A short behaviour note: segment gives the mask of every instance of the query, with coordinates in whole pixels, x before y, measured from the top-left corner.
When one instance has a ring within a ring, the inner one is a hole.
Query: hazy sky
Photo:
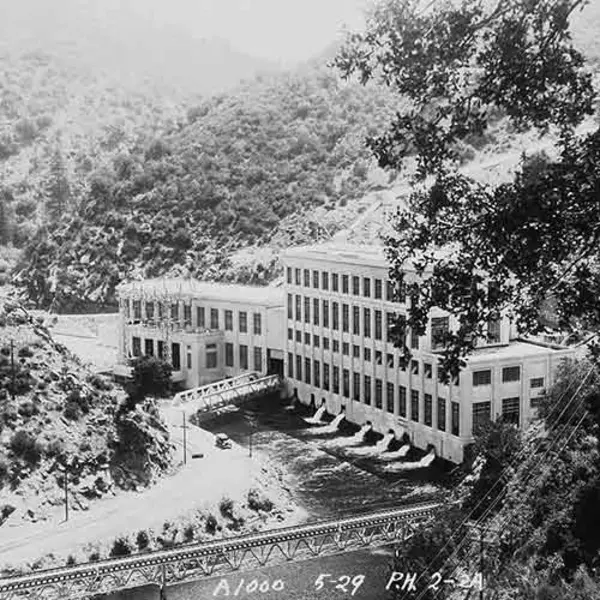
[[[147,15],[152,15],[157,24],[165,22],[183,26],[202,37],[218,37],[226,39],[236,48],[253,55],[287,62],[306,59],[321,51],[334,40],[341,27],[345,24],[352,28],[360,27],[362,20],[362,8],[367,0],[136,0],[136,10],[142,11]]]

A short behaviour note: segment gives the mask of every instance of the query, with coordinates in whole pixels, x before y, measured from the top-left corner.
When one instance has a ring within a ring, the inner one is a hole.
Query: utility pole
[[[11,338],[10,350],[11,354],[11,395],[13,402],[15,398],[15,380],[16,374],[15,375],[14,355],[14,340],[15,339]]]
[[[477,523],[473,524],[467,524],[467,527],[479,531],[479,538],[473,537],[474,541],[479,541],[479,566],[481,579],[481,583],[479,593],[479,600],[484,600],[484,594],[483,577],[485,565],[484,560],[484,545],[486,540],[484,534],[485,529],[488,529],[489,526],[486,526],[481,523]],[[493,539],[489,539],[488,542],[493,544],[494,540]]]
[[[187,442],[186,429],[187,431],[186,418],[185,411],[182,411],[183,421],[182,430],[183,428],[183,464],[185,465],[187,462]]]

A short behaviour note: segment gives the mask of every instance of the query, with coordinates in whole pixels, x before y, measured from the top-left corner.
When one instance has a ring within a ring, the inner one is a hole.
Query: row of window
[[[170,361],[174,370],[178,372],[181,368],[181,345],[173,342],[170,347],[170,354],[167,356],[167,346],[163,340],[157,340],[155,350],[155,340],[146,337],[144,341],[144,356],[157,356],[162,359]],[[214,369],[218,367],[218,353],[217,344],[206,344],[204,367],[208,369]],[[248,346],[240,343],[238,352],[240,369],[245,370],[249,369]],[[263,364],[263,349],[256,345],[253,349],[253,370],[262,372]],[[225,366],[234,368],[234,343],[225,343]],[[141,337],[132,336],[132,356],[137,357],[142,355]],[[191,346],[186,346],[186,369],[192,369],[192,357]]]
[[[491,369],[473,371],[473,385],[474,387],[491,385],[492,373]],[[502,383],[517,382],[521,380],[521,368],[518,366],[511,366],[502,368]],[[530,378],[530,388],[544,388],[544,377]]]
[[[362,307],[362,329],[361,325],[361,307],[339,302],[287,294],[287,313],[288,319],[306,323],[348,333],[369,338],[373,335],[374,339],[383,340],[383,311]],[[401,344],[405,344],[406,327],[401,326],[405,316],[385,311],[386,338],[389,343],[395,336]],[[442,336],[449,331],[449,317],[444,317],[431,320],[435,328],[436,336]],[[410,345],[413,349],[419,349],[419,336],[411,330]]]
[[[518,428],[520,425],[520,406],[521,402],[520,397],[502,398],[502,410],[501,414],[502,418],[505,422],[514,423]],[[472,408],[472,427],[473,433],[476,433],[483,425],[491,420],[491,402],[475,402]]]
[[[214,308],[196,307],[196,316],[195,323],[192,322],[192,304],[183,304],[183,326],[194,326],[200,329],[218,330],[220,325],[220,309]],[[152,321],[166,318],[168,309],[171,321],[180,322],[180,303],[165,305],[159,302],[146,301],[144,305],[145,319]],[[132,318],[136,321],[142,321],[142,304],[140,300],[133,300],[131,306],[129,301],[124,302],[126,316],[128,320]],[[238,329],[240,333],[248,333],[248,313],[244,311],[238,311]],[[232,310],[224,309],[223,316],[224,330],[233,331],[234,314]],[[253,334],[262,335],[262,315],[258,313],[252,313],[253,321]]]
[[[313,270],[287,267],[287,283],[325,291],[339,292],[367,298],[383,299],[384,280],[378,278],[351,276],[347,274],[330,273],[326,271]],[[391,302],[406,303],[407,286],[398,287],[391,280],[385,280],[385,299]],[[411,288],[413,297],[417,297],[417,288],[413,284]]]
[[[394,410],[395,386],[394,382],[387,382],[385,388],[385,399],[383,392],[383,383],[381,379],[343,369],[335,365],[331,367],[328,363],[288,353],[288,377],[327,391],[331,391],[335,394],[341,394],[345,398],[358,402],[362,402],[393,414]],[[399,384],[398,389],[398,415],[433,428],[433,398],[431,394],[424,394],[424,411],[421,419],[419,408],[420,404],[420,391],[411,389],[410,402],[410,408],[407,403],[407,388]],[[451,433],[456,436],[460,435],[460,407],[458,403],[451,401]],[[441,431],[446,431],[446,399],[438,397],[437,421],[435,427]]]

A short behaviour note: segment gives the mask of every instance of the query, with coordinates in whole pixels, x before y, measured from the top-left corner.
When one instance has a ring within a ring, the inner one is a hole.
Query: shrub
[[[33,352],[28,346],[23,346],[25,347],[20,348],[18,352],[18,356],[22,358],[28,358],[32,357],[34,353]]]
[[[5,460],[1,459],[0,460],[0,489],[3,487],[8,477],[9,471],[9,465]]]
[[[207,518],[206,520],[205,529],[207,533],[212,534],[214,535],[216,532],[218,523],[216,518],[214,515],[210,514]]]
[[[23,430],[18,430],[12,437],[10,441],[10,448],[15,455],[22,458],[27,463],[31,465],[36,464],[39,460],[41,456],[41,448],[34,436]]]
[[[248,493],[248,507],[252,510],[257,511],[261,510],[265,512],[270,512],[273,510],[274,506],[273,502],[266,496],[261,497],[259,492],[255,489],[251,489]]]
[[[88,379],[89,384],[98,390],[103,391],[110,391],[114,388],[111,383],[99,375],[97,374],[93,374]]]
[[[110,552],[110,557],[117,557],[130,555],[132,552],[129,542],[126,538],[122,537],[116,539]]]
[[[69,555],[66,561],[66,566],[74,566],[76,563],[76,561],[73,555]]]
[[[75,421],[79,419],[81,415],[80,407],[77,403],[72,401],[68,401],[65,406],[63,414],[66,418],[70,420]]]
[[[136,544],[139,550],[144,550],[148,548],[149,542],[149,538],[148,534],[145,530],[141,530],[137,533],[136,540]]]
[[[19,405],[18,412],[21,416],[29,418],[39,413],[39,410],[31,400],[25,400]]]
[[[190,542],[193,540],[194,536],[194,529],[192,525],[189,525],[185,527],[184,532],[184,537],[185,541]]]
[[[89,562],[96,562],[100,560],[100,556],[99,552],[95,551],[91,553],[88,558]]]
[[[57,439],[53,439],[47,444],[45,452],[47,457],[53,457],[62,455],[64,451],[64,445],[62,440]]]
[[[219,509],[222,515],[227,518],[233,519],[233,507],[234,503],[233,500],[227,497],[221,499],[219,505]]]

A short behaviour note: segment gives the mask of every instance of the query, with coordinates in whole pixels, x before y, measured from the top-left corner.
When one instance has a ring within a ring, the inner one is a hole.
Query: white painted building
[[[488,326],[488,339],[478,341],[477,348],[457,381],[445,384],[438,380],[437,365],[439,353],[432,330],[453,329],[452,319],[440,309],[432,311],[426,334],[420,337],[408,334],[408,344],[413,354],[410,364],[403,369],[399,362],[400,353],[387,338],[387,320],[391,314],[406,314],[408,298],[401,295],[395,302],[382,247],[326,244],[290,249],[284,254],[286,310],[285,374],[289,393],[296,393],[302,402],[320,404],[324,400],[329,412],[338,413],[344,405],[348,420],[362,425],[369,419],[382,434],[391,429],[400,434],[406,432],[416,446],[424,449],[433,444],[438,455],[456,462],[463,461],[463,448],[473,441],[472,431],[479,421],[501,415],[523,426],[534,416],[536,399],[549,384],[560,361],[573,353],[571,349],[546,346],[512,338],[508,319],[500,319]],[[409,284],[419,280],[408,266],[405,278]]]

